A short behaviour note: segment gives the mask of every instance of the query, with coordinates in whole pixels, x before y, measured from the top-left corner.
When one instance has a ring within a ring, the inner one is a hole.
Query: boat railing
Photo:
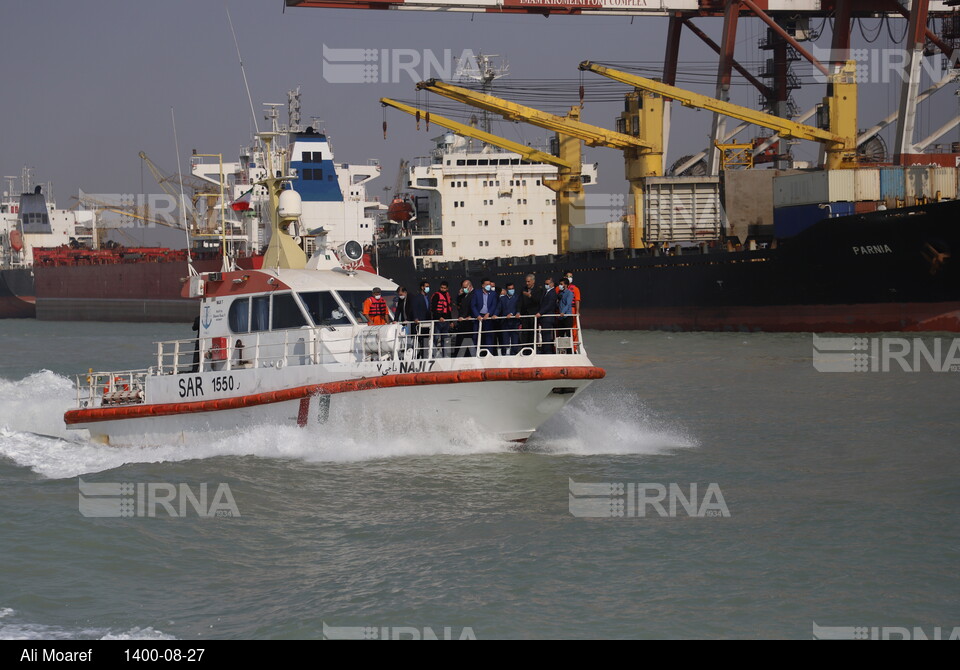
[[[228,337],[206,337],[157,343],[155,374],[164,375],[245,369],[344,363],[433,360],[439,358],[482,358],[488,356],[527,356],[535,354],[584,354],[579,315],[556,315],[499,317],[397,322],[381,325],[345,326],[322,326],[232,335]]]
[[[116,405],[142,404],[144,400],[145,382],[150,370],[137,370],[113,372],[95,372],[91,370],[86,374],[76,375],[77,402],[78,409]]]

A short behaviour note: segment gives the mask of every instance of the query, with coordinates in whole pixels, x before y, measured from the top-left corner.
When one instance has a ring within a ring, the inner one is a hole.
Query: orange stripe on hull
[[[605,372],[602,368],[590,366],[571,367],[525,368],[503,368],[390,375],[378,377],[356,379],[302,386],[282,390],[228,398],[182,403],[155,404],[71,410],[65,413],[64,420],[67,425],[138,418],[167,416],[245,408],[268,404],[304,399],[314,395],[328,395],[366,390],[425,385],[510,381],[592,380],[604,378]]]

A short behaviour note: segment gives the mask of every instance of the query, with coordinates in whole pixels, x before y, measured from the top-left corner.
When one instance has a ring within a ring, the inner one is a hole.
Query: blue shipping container
[[[854,202],[832,202],[822,208],[819,204],[784,207],[774,209],[774,231],[777,238],[782,239],[794,236],[821,220],[830,217],[846,216],[854,214]]]
[[[898,199],[903,200],[905,197],[905,176],[903,167],[884,167],[880,169],[880,194],[881,200],[890,201]]]

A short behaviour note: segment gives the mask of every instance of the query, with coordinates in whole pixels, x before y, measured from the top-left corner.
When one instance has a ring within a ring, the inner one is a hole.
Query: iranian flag
[[[231,203],[232,210],[240,212],[250,210],[251,208],[252,194],[253,188],[251,188],[238,199]]]

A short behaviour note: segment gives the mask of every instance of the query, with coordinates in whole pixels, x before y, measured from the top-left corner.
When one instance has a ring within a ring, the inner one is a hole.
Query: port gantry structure
[[[958,62],[953,53],[960,45],[960,0],[912,0],[903,4],[894,0],[570,0],[285,0],[287,7],[463,12],[512,15],[607,15],[668,17],[661,83],[676,86],[681,42],[685,28],[718,54],[715,100],[728,101],[733,74],[737,72],[759,91],[766,110],[780,117],[791,117],[800,124],[815,115],[816,108],[800,114],[791,109],[790,92],[798,86],[789,71],[790,61],[800,58],[807,60],[828,81],[846,67],[851,55],[851,30],[856,19],[874,17],[902,18],[908,22],[904,40],[907,58],[896,111],[857,138],[860,146],[887,125],[897,122],[893,162],[908,165],[915,155],[960,123],[960,114],[936,130],[929,138],[915,139],[917,105],[952,79],[949,75],[926,91],[920,92],[922,60],[927,54],[942,53],[954,68]],[[739,21],[748,18],[760,19],[769,29],[766,43],[761,47],[771,52],[770,69],[758,76],[744,68],[734,57]],[[718,174],[720,167],[721,145],[750,124],[745,122],[730,132],[725,128],[725,114],[715,113],[709,147],[676,168],[678,173],[706,155],[709,174]],[[829,60],[821,61],[800,43],[809,38],[808,21],[816,17],[833,19],[833,30]],[[722,19],[721,41],[718,45],[694,23],[694,19]],[[664,98],[662,121],[664,142],[669,139],[672,98]],[[753,156],[760,156],[779,140],[776,134],[754,148]],[[937,34],[927,25],[932,18],[943,19],[944,32]]]

